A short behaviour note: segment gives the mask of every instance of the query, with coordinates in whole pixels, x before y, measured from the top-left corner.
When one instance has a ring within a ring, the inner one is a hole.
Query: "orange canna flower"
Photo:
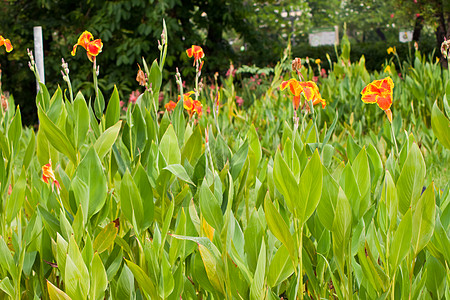
[[[177,105],[177,103],[173,101],[169,101],[169,102],[165,104],[165,106],[166,110],[170,112],[174,110]]]
[[[377,103],[380,108],[384,110],[390,122],[392,123],[392,112],[390,109],[393,99],[393,92],[394,84],[390,76],[380,80],[376,80],[368,84],[361,92],[362,96],[361,98],[364,103]]]
[[[200,118],[202,114],[202,105],[200,101],[196,100],[194,100],[193,105],[193,112],[196,112],[197,113]]]
[[[0,47],[4,45],[5,47],[7,52],[11,52],[13,49],[13,47],[9,39],[5,39],[4,37],[0,35]]]
[[[193,101],[194,101],[190,96],[195,93],[192,91],[189,92],[184,94],[183,95],[183,105],[186,110],[191,111],[193,108]],[[179,95],[178,97],[178,101],[180,101],[181,97]]]
[[[283,90],[288,86],[289,86],[290,92],[294,95],[293,102],[294,109],[297,110],[299,106],[300,102],[300,97],[303,90],[299,82],[294,78],[293,78],[288,81],[283,81],[281,85],[281,90]]]
[[[326,105],[326,101],[321,97],[318,87],[313,81],[301,82],[297,81],[294,77],[288,81],[282,82],[281,86],[281,90],[284,90],[288,85],[291,93],[294,95],[293,101],[294,109],[297,110],[299,106],[300,102],[300,96],[303,92],[303,94],[307,101],[312,101],[314,106],[321,103],[324,109]]]
[[[203,50],[200,46],[192,45],[192,47],[186,50],[186,52],[189,58],[194,57],[194,66],[196,62],[199,61],[205,56]]]
[[[49,183],[49,179],[52,179],[52,189],[55,184],[58,190],[61,189],[59,182],[57,181],[53,171],[52,168],[51,161],[50,159],[49,163],[43,166],[42,167],[42,171],[43,173],[42,178],[44,182],[48,184]]]
[[[99,39],[93,40],[93,36],[90,32],[86,31],[84,31],[79,38],[77,44],[74,45],[71,53],[73,57],[76,53],[76,48],[79,46],[83,47],[87,52],[87,55],[90,61],[92,62],[99,53],[102,52],[103,43],[102,43],[101,39]]]

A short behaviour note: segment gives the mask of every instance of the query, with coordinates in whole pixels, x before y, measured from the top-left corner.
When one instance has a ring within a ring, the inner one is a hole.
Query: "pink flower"
[[[210,114],[211,111],[209,105],[206,110],[207,114]]]
[[[235,96],[235,99],[238,106],[241,107],[243,105],[244,101],[244,100],[243,98],[239,96]]]
[[[421,16],[420,15],[418,12],[416,15],[417,18]]]
[[[129,98],[129,102],[133,103],[134,104],[135,104],[137,100],[140,95],[140,93],[137,89],[136,91],[134,91],[130,94]]]
[[[122,107],[123,107],[125,103],[123,103],[125,102],[121,100],[119,103],[119,106]]]
[[[313,80],[314,82],[318,82],[319,77],[317,76],[313,76]]]
[[[327,73],[325,69],[323,67],[321,70],[321,76],[322,78],[326,78],[327,77]]]
[[[393,13],[389,16],[392,18],[394,18],[394,13]]]

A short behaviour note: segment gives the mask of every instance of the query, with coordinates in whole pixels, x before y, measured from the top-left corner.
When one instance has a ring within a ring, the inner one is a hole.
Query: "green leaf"
[[[318,217],[320,221],[328,230],[332,231],[335,216],[336,204],[339,191],[339,185],[334,179],[325,167],[323,167],[323,181],[321,199],[317,207],[317,211]]]
[[[78,166],[73,180],[72,181],[72,185],[77,203],[82,205],[84,212],[84,222],[89,219],[102,208],[106,200],[107,192],[107,186],[106,177],[104,173],[103,167],[97,154],[92,146],[88,151],[83,159]]]
[[[223,290],[222,285],[220,281],[218,273],[219,271],[219,265],[218,261],[214,255],[208,248],[201,244],[198,245],[201,257],[206,271],[207,276],[210,282],[216,291],[223,293]]]
[[[408,209],[412,206],[414,207],[416,203],[420,196],[422,190],[425,177],[426,173],[426,166],[424,160],[420,151],[416,143],[413,143],[410,149],[406,160],[404,164],[399,177],[396,185],[399,202],[399,210],[401,214],[405,214]]]
[[[223,216],[221,208],[219,201],[214,195],[209,188],[204,180],[200,188],[199,200],[200,202],[200,209],[205,219],[212,227],[220,232],[222,228],[223,224]]]
[[[296,266],[298,261],[297,254],[297,249],[296,240],[292,236],[287,225],[280,214],[275,207],[270,199],[267,193],[264,202],[264,208],[266,221],[269,228],[276,238],[281,241],[288,251],[292,261]]]
[[[120,129],[121,129],[122,121],[120,121],[115,124],[104,131],[96,141],[94,145],[94,148],[97,153],[98,157],[101,159],[110,151],[113,145],[117,139]]]
[[[165,170],[167,170],[173,174],[180,179],[194,186],[196,186],[195,185],[190,178],[185,169],[182,165],[178,164],[172,164],[162,168]]]
[[[360,195],[359,205],[358,218],[362,217],[368,209],[370,204],[370,190],[371,184],[369,164],[368,158],[366,152],[365,148],[364,146],[355,159],[352,165],[352,168],[355,175],[356,180],[358,184]]]
[[[47,280],[47,289],[49,294],[50,300],[71,300],[71,298],[65,293],[52,284],[51,282]]]
[[[120,115],[120,103],[119,94],[116,85],[114,85],[114,89],[106,109],[105,118],[106,123],[105,125],[105,129],[107,129],[115,124],[119,121]]]
[[[261,247],[259,253],[257,265],[254,275],[250,290],[250,298],[253,299],[264,299],[265,289],[265,284],[266,262],[266,247],[264,239],[261,244]]]
[[[90,283],[89,278],[90,278],[88,270],[84,262],[81,254],[75,240],[72,235],[72,237],[69,243],[69,248],[68,253],[66,258],[65,273],[65,283],[66,291],[69,296],[74,299],[86,299],[89,291]]]
[[[351,230],[352,218],[351,209],[350,204],[343,190],[340,187],[339,189],[336,206],[335,217],[333,223],[333,227],[332,231],[333,235],[333,251],[334,255],[342,270],[343,270],[345,261],[345,255],[347,251],[349,243]]]
[[[105,102],[104,97],[100,89],[98,87],[98,94],[95,98],[94,105],[95,117],[96,115],[97,119],[101,120],[105,106]]]
[[[85,99],[80,92],[81,97],[76,97],[73,103],[74,113],[74,131],[75,147],[78,151],[80,149],[85,139],[90,126],[89,117],[89,111]]]
[[[412,216],[410,208],[404,215],[395,233],[392,241],[392,245],[389,252],[389,257],[390,267],[392,274],[397,270],[400,264],[406,256],[411,248],[412,229]]]
[[[17,276],[17,268],[12,256],[11,252],[2,236],[0,236],[0,266],[5,270],[9,272],[13,278]]]
[[[276,187],[284,197],[288,208],[290,212],[294,214],[298,217],[295,211],[295,205],[298,188],[297,182],[293,174],[284,160],[279,151],[276,152],[273,170],[273,176]]]
[[[22,127],[21,114],[18,106],[16,112],[16,113],[9,126],[8,131],[8,139],[10,143],[10,149],[16,153],[18,153],[19,149],[19,143],[22,132]]]
[[[96,237],[93,244],[94,251],[101,253],[107,249],[112,245],[113,245],[115,238],[118,232],[118,228],[116,226],[114,222],[111,222],[100,231]]]
[[[435,102],[432,109],[431,118],[431,123],[433,131],[437,138],[441,143],[442,145],[448,149],[450,149],[450,120],[446,118],[444,114],[442,112],[437,105],[437,101],[435,101]]]
[[[160,143],[159,148],[168,166],[169,165],[176,164],[180,164],[181,160],[181,154],[178,145],[176,134],[172,125],[169,125],[169,126],[163,136]]]
[[[11,196],[7,198],[5,213],[6,213],[6,221],[9,225],[14,218],[15,218],[19,211],[19,210],[23,208],[23,204],[25,199],[26,185],[26,177],[25,170],[23,167],[21,173],[11,192]]]
[[[135,289],[134,286],[134,278],[133,274],[126,264],[122,267],[122,271],[117,282],[117,287],[115,291],[115,298],[118,299],[132,299],[132,293],[133,295]]]
[[[308,163],[305,168],[300,178],[299,187],[298,199],[295,203],[296,211],[302,212],[297,215],[304,225],[305,221],[306,222],[313,213],[317,206],[321,197],[323,177],[322,179],[322,165],[319,154],[317,148],[316,150]]]
[[[44,112],[41,107],[38,107],[38,115],[40,123],[40,128],[44,133],[48,140],[51,145],[60,152],[64,154],[71,160],[73,164],[77,164],[76,150],[72,144],[68,139],[64,133],[52,122],[50,120]]]
[[[283,244],[277,251],[274,256],[271,260],[269,268],[268,276],[267,280],[270,287],[275,287],[281,283],[294,273],[294,266],[291,259],[289,259],[289,255],[290,255],[288,251]]]
[[[108,286],[108,281],[105,269],[101,259],[98,252],[96,252],[93,257],[91,271],[91,279],[89,295],[90,295],[89,299],[96,300],[100,300],[105,298],[105,292]]]
[[[138,220],[141,230],[145,230],[150,227],[153,221],[154,213],[154,207],[153,190],[148,177],[147,173],[142,166],[139,164],[134,175],[133,179],[135,183],[141,197],[142,203],[143,215],[144,217],[140,220]]]
[[[431,183],[422,195],[417,204],[413,209],[412,222],[412,244],[415,256],[426,246],[432,237],[435,225],[435,211],[436,207],[435,202],[434,183]]]
[[[23,160],[23,167],[26,169],[28,169],[28,165],[29,167],[31,161],[35,154],[36,148],[36,136],[34,132],[31,132],[30,136],[30,140],[26,149]]]
[[[122,180],[120,187],[120,198],[122,211],[124,215],[129,221],[134,226],[138,233],[140,233],[142,229],[140,225],[144,217],[143,212],[143,206],[141,197],[138,189],[132,177],[128,170],[127,170]]]
[[[249,147],[248,148],[248,143],[246,140],[244,143],[239,149],[233,156],[230,163],[231,175],[234,181],[237,177],[238,177],[247,158]]]
[[[156,289],[152,281],[148,276],[142,269],[142,268],[137,265],[129,260],[125,259],[127,265],[133,274],[140,287],[142,288],[144,292],[150,295],[151,299],[160,299],[160,298],[157,293]]]
[[[202,154],[202,136],[200,128],[200,126],[196,126],[193,132],[190,136],[189,138],[184,145],[181,152],[181,163],[185,164],[184,163],[186,159],[187,159],[189,163],[193,166],[195,166],[198,160]]]

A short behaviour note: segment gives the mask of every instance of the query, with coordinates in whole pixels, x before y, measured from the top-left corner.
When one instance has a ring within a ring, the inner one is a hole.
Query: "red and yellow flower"
[[[13,47],[10,40],[5,38],[4,37],[0,35],[0,47],[4,45],[6,49],[7,52],[11,52],[13,49]]]
[[[202,48],[200,46],[192,45],[192,47],[186,50],[186,52],[189,58],[194,57],[194,66],[197,61],[199,61],[200,63],[201,60],[205,55]]]
[[[90,61],[92,62],[99,53],[102,52],[103,43],[102,43],[101,39],[96,39],[94,40],[93,36],[90,32],[86,31],[84,31],[79,38],[77,44],[74,45],[71,53],[73,57],[76,53],[76,49],[79,45],[87,51],[87,55]]]
[[[384,110],[390,122],[392,123],[392,112],[390,109],[393,99],[393,92],[394,84],[390,76],[380,80],[376,80],[370,83],[363,89],[361,93],[362,97],[361,98],[364,103],[377,103],[380,108]]]
[[[173,111],[177,105],[177,103],[171,100],[172,101],[170,101],[167,103],[165,105],[166,110],[169,112]]]
[[[43,172],[42,178],[44,182],[48,184],[50,178],[52,181],[52,189],[55,184],[58,190],[61,189],[59,182],[57,181],[54,173],[52,169],[51,161],[50,159],[49,163],[42,166],[42,174]]]
[[[191,99],[191,95],[195,93],[191,90],[190,92],[183,94],[183,104],[184,108],[188,111],[190,117],[192,117],[194,113],[198,113],[197,114],[200,118],[202,114],[202,105],[200,101]],[[179,95],[178,97],[178,101],[180,101],[181,97]]]
[[[326,105],[326,101],[321,97],[317,84],[311,81],[303,82],[298,82],[295,78],[291,78],[291,79],[287,81],[283,81],[281,85],[281,90],[283,90],[289,86],[290,92],[294,95],[293,102],[294,109],[297,110],[300,104],[301,94],[303,94],[307,101],[312,101],[314,106],[321,103],[324,109]]]

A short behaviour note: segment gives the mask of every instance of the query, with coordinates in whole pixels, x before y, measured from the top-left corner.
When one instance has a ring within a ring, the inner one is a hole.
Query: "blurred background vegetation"
[[[27,67],[28,59],[26,48],[33,49],[33,26],[43,26],[46,82],[51,94],[57,86],[63,84],[60,72],[62,57],[69,63],[74,90],[82,89],[88,97],[92,92],[91,66],[84,55],[71,56],[70,52],[78,37],[85,30],[92,32],[95,38],[101,38],[104,44],[103,51],[97,60],[100,67],[100,86],[106,95],[111,94],[113,86],[117,85],[123,99],[139,87],[134,78],[144,56],[149,63],[158,56],[158,41],[161,35],[162,19],[166,21],[169,37],[169,51],[166,62],[167,68],[164,82],[170,86],[174,79],[175,68],[179,67],[186,81],[194,75],[184,50],[192,44],[202,45],[207,57],[203,73],[210,79],[216,71],[224,75],[232,61],[236,68],[244,65],[273,66],[280,58],[290,38],[292,45],[292,56],[299,57],[319,58],[326,63],[328,53],[332,60],[336,60],[334,46],[311,47],[308,43],[308,33],[313,29],[338,25],[341,37],[346,32],[352,44],[351,61],[357,61],[364,54],[368,71],[380,70],[388,57],[386,49],[395,45],[402,61],[412,57],[413,45],[398,43],[399,28],[414,28],[414,38],[423,54],[440,56],[437,46],[450,34],[450,4],[448,0],[312,0],[245,1],[237,0],[137,0],[121,1],[79,0],[2,0],[0,6],[0,34],[10,39],[15,47],[12,53],[0,55],[3,89],[10,92],[21,107],[24,123],[29,125],[37,123],[34,101],[36,90],[33,73]]]

